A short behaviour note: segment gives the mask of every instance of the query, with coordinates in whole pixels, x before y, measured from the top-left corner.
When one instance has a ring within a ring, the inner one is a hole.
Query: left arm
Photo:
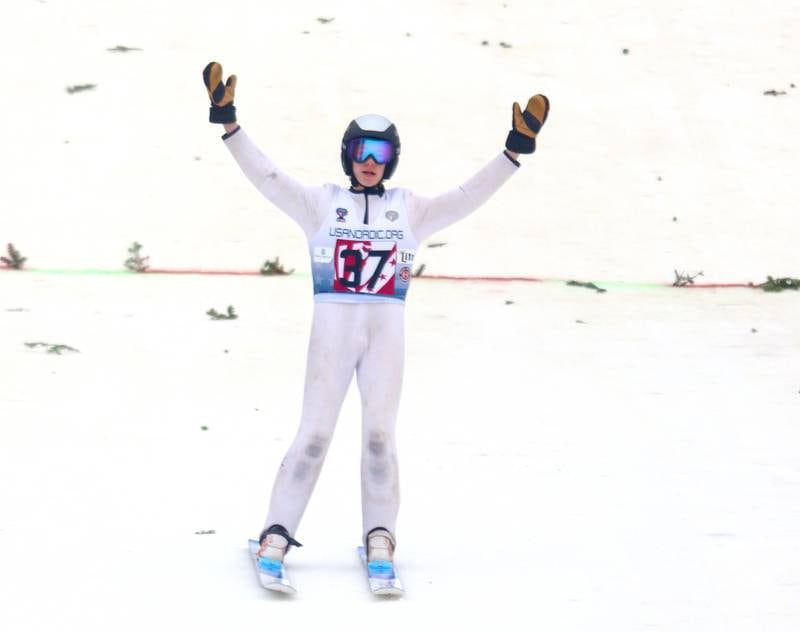
[[[522,111],[518,103],[514,103],[512,109],[512,127],[506,140],[506,149],[460,187],[433,198],[418,197],[411,194],[407,197],[412,232],[420,242],[439,230],[467,216],[483,204],[507,181],[520,165],[517,159],[521,153],[534,153],[536,146],[535,139],[546,119],[549,111],[549,102],[546,96],[537,94],[530,98],[525,111]]]
[[[418,241],[423,241],[436,232],[466,217],[482,205],[517,171],[519,164],[516,160],[517,154],[510,152],[502,152],[459,187],[432,198],[417,196],[410,193],[407,198],[412,232]]]

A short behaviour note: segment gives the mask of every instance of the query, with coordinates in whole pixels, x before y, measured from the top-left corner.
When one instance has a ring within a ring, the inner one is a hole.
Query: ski
[[[393,563],[386,561],[379,561],[367,562],[366,548],[362,545],[356,549],[366,570],[370,589],[374,595],[389,596],[398,596],[403,594],[404,590],[401,582],[397,574]]]
[[[258,556],[258,552],[260,547],[258,541],[252,539],[248,541],[250,554],[254,562],[260,583],[266,589],[287,594],[296,594],[296,589],[291,582],[287,574],[285,566],[282,562],[268,558],[263,558]]]

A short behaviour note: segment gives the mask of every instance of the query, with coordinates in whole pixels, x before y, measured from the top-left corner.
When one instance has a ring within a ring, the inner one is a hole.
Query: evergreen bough
[[[6,266],[13,269],[21,270],[28,258],[21,256],[20,252],[14,247],[12,243],[7,243],[7,249],[8,257],[4,256],[0,257],[0,261]]]
[[[233,306],[229,305],[226,313],[220,313],[212,308],[205,313],[213,320],[230,320],[237,319],[238,315],[236,314]]]
[[[768,276],[768,280],[764,283],[757,286],[768,292],[780,292],[786,290],[796,290],[800,289],[800,279],[788,277],[775,278]]]
[[[273,260],[266,260],[262,266],[260,272],[261,274],[266,276],[279,275],[289,275],[293,273],[294,269],[287,271],[280,262],[279,257],[277,257]]]
[[[141,253],[143,246],[137,242],[134,242],[131,247],[128,248],[129,257],[124,264],[127,269],[139,273],[145,272],[149,267],[149,256],[142,257]]]

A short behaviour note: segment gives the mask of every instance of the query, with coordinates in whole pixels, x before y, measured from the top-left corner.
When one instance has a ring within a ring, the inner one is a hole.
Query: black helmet
[[[391,160],[386,163],[383,179],[389,179],[393,174],[398,164],[400,152],[400,140],[395,125],[383,116],[372,114],[366,114],[358,117],[350,122],[343,136],[341,146],[341,161],[345,174],[352,177],[352,164],[347,154],[347,143],[354,138],[367,137],[390,141],[394,148],[394,154]]]

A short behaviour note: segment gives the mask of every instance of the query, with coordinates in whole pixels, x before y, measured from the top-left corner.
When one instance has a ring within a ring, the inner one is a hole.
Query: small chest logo
[[[337,217],[336,221],[338,222],[342,222],[342,223],[346,222],[346,217],[348,214],[348,210],[344,208],[337,208],[336,211]]]
[[[388,210],[385,214],[385,216],[388,220],[392,222],[396,221],[399,217],[399,213],[396,211],[392,210]]]

